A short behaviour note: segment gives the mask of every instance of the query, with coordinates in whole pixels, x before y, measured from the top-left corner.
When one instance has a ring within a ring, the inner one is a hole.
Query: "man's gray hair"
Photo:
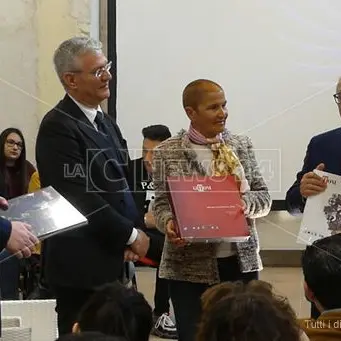
[[[102,52],[102,43],[92,38],[87,37],[74,37],[65,41],[61,43],[57,49],[54,54],[53,60],[56,72],[59,78],[64,86],[63,78],[62,77],[65,72],[71,72],[77,70],[77,57],[85,53],[97,53]]]

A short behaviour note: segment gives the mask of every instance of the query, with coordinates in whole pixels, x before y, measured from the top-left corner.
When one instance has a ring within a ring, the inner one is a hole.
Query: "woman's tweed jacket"
[[[259,242],[254,219],[265,216],[270,212],[271,200],[267,187],[258,167],[251,140],[247,136],[234,135],[225,130],[223,135],[224,139],[233,150],[239,158],[244,168],[246,177],[250,186],[250,191],[243,196],[246,206],[245,214],[248,220],[251,235],[248,241],[235,244],[240,266],[242,272],[261,271],[262,265],[259,255]],[[163,142],[154,150],[153,161],[153,178],[155,189],[155,200],[153,208],[156,220],[156,225],[161,232],[165,233],[167,222],[173,217],[168,198],[165,178],[169,176],[177,176],[182,175],[187,176],[195,174],[206,175],[204,168],[197,160],[196,152],[191,147],[187,132],[183,130],[177,135]],[[195,243],[181,247],[175,246],[168,241],[166,236],[160,267],[160,277],[169,279],[201,283],[214,284],[220,282],[216,256],[216,248],[214,244]]]

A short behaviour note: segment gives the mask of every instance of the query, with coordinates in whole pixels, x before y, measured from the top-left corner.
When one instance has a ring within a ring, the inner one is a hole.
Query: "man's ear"
[[[192,122],[196,120],[196,112],[192,107],[188,106],[186,108],[185,106],[185,111],[188,117]]]
[[[309,287],[308,286],[305,280],[304,283],[304,288],[305,296],[309,302],[315,302],[315,297],[313,293]]]
[[[75,334],[81,333],[80,332],[79,324],[77,322],[75,323],[74,324],[72,328],[72,333]]]
[[[67,72],[62,75],[63,80],[64,84],[70,89],[76,89],[77,87],[77,83],[75,74],[71,72]]]

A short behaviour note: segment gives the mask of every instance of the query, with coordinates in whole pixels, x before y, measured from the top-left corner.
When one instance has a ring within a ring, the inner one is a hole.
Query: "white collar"
[[[103,112],[99,104],[97,108],[98,109],[88,107],[80,103],[76,100],[70,95],[68,94],[69,96],[76,104],[82,111],[93,125],[98,111]]]
[[[320,314],[322,315],[332,313],[339,313],[341,312],[341,308],[334,308],[336,309],[325,310]]]

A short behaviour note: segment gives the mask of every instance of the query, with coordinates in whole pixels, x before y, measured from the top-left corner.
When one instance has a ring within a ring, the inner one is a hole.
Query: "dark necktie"
[[[105,123],[104,118],[105,113],[97,111],[96,117],[94,121],[97,125],[98,131],[104,135],[103,137],[109,142],[112,146],[111,150],[115,153],[118,161],[123,165],[124,160],[121,152],[120,151],[121,147],[117,137],[112,135],[109,130]],[[130,191],[127,182],[126,184],[126,188],[123,193],[124,193],[124,197],[126,205],[126,217],[131,219],[132,221],[136,221],[138,217],[138,213],[134,199]],[[121,165],[118,164],[117,167],[119,167],[122,175],[124,177],[124,173]]]
[[[105,124],[104,121],[104,113],[99,111],[97,111],[96,116],[94,121],[96,124],[99,132],[103,133],[104,135],[108,135],[108,129]]]
[[[117,156],[117,160],[124,164],[124,162],[121,150],[121,146],[119,142],[117,137],[112,135],[109,130],[105,123],[104,118],[104,113],[99,111],[97,111],[96,117],[94,121],[97,125],[98,131],[103,134],[103,137],[112,144],[113,148],[113,150]]]

